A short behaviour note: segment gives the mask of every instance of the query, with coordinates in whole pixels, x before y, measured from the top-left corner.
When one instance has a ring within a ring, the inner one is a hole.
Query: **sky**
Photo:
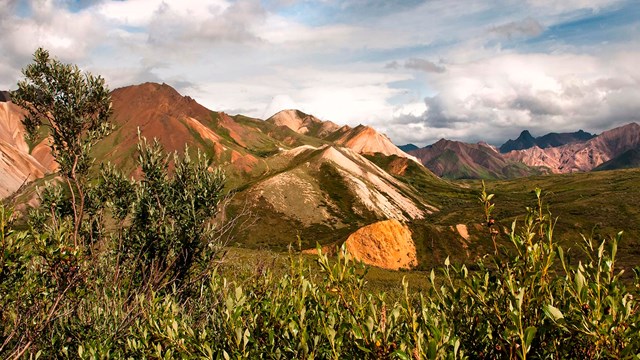
[[[210,109],[265,119],[280,110],[295,108],[325,120],[351,125],[367,124],[388,135],[397,144],[429,145],[441,138],[469,142],[486,141],[498,146],[527,128],[535,137],[550,132],[588,131],[596,133],[640,119],[640,3],[636,0],[506,0],[484,1],[460,0],[237,0],[0,0],[0,89],[13,89],[37,47],[43,47],[58,59],[104,77],[111,89],[150,81],[167,83]]]

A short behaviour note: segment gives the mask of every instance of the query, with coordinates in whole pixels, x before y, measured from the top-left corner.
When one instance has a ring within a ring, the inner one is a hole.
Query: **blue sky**
[[[495,1],[415,0],[395,1],[371,0],[323,1],[293,0],[123,0],[0,0],[0,88],[14,89],[22,68],[28,63],[35,48],[43,46],[60,59],[104,76],[111,88],[151,81],[167,83],[213,110],[265,118],[284,108],[295,108],[341,124],[369,124],[389,135],[394,142],[426,145],[443,138],[472,142],[485,140],[498,145],[528,128],[534,135],[582,129],[596,133],[640,118],[640,6],[636,0],[501,0]]]

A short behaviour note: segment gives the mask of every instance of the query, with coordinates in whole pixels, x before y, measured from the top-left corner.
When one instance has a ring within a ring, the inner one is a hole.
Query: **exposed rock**
[[[346,241],[345,245],[347,250],[354,258],[363,262],[366,264],[383,268],[395,270],[417,266],[417,262],[416,249],[409,228],[396,220],[385,220],[365,226],[350,235]]]

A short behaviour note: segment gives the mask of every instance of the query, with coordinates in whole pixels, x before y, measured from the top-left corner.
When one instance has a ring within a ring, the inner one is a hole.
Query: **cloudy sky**
[[[485,1],[457,0],[237,0],[0,0],[0,89],[14,89],[21,71],[39,45],[49,50],[55,57],[105,77],[111,89],[147,81],[164,82],[213,110],[265,118],[284,108],[295,108],[341,124],[369,124],[389,135],[395,143],[430,144],[441,138],[473,142],[483,140],[499,145],[527,128],[535,135],[581,129],[597,132],[640,119],[640,5],[637,0],[507,0]]]

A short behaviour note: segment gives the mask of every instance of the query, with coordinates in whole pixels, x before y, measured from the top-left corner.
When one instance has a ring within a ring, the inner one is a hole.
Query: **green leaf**
[[[537,331],[537,327],[531,326],[526,329],[525,328],[524,337],[525,346],[527,350],[528,351],[535,336]]]
[[[555,321],[560,321],[558,320],[564,319],[564,317],[561,311],[557,308],[552,305],[545,305],[543,309],[543,310],[548,317]]]
[[[582,290],[586,282],[586,280],[584,276],[580,270],[578,270],[575,275],[574,281],[576,285],[576,289],[579,295],[582,293]]]
[[[401,350],[396,350],[396,351],[392,353],[392,357],[396,357],[400,359],[406,360],[410,360],[410,358],[407,353]]]

